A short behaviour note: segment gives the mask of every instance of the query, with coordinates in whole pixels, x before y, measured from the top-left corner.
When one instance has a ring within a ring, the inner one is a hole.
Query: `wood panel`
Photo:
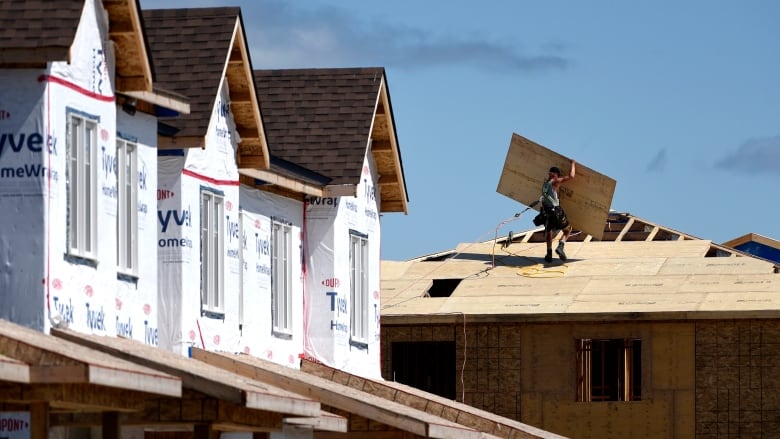
[[[497,190],[500,193],[527,206],[540,198],[542,185],[547,176],[550,167],[557,166],[566,174],[570,168],[570,159],[517,134],[513,134]],[[559,195],[561,204],[574,228],[585,232],[597,239],[601,239],[606,219],[610,209],[616,181],[577,162],[576,169],[576,177],[560,187]]]

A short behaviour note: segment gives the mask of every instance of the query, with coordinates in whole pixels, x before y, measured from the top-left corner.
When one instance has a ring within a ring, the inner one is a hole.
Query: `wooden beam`
[[[267,170],[269,167],[269,162],[267,157],[263,155],[249,154],[239,154],[238,160],[238,164],[239,168],[251,168],[261,170]]]
[[[29,366],[25,363],[0,355],[0,381],[6,381],[22,383],[30,383],[30,373]]]
[[[646,241],[653,241],[653,240],[659,231],[661,229],[657,226],[653,226],[653,227],[651,231],[648,235],[646,239]]]
[[[323,197],[323,192],[322,187],[315,185],[306,183],[298,180],[283,176],[268,170],[249,168],[245,168],[243,160],[238,172],[245,176],[266,182],[291,191],[302,194],[319,197]]]
[[[141,76],[132,76],[128,77],[124,76],[116,76],[116,90],[119,92],[152,92],[152,85],[148,78]]]
[[[382,212],[404,212],[406,204],[401,201],[395,201],[383,200],[380,207]]]
[[[85,384],[20,384],[0,383],[0,400],[7,402],[27,404],[37,401],[48,401],[51,406],[64,409],[92,410],[97,411],[111,410],[124,411],[144,410],[144,400],[149,395],[145,393]]]
[[[621,241],[624,236],[629,232],[634,223],[635,219],[632,217],[623,225],[622,229],[618,235],[615,239],[615,241]]]
[[[246,138],[248,140],[255,139],[259,139],[259,133],[257,127],[237,126],[237,130],[242,139]]]
[[[389,140],[385,140],[373,139],[371,144],[371,148],[372,152],[392,152],[393,150],[392,144]]]
[[[229,94],[231,104],[242,103],[252,103],[251,94],[247,91],[237,91],[231,90]]]
[[[248,409],[263,410],[281,414],[304,416],[314,416],[320,413],[320,403],[266,383],[254,383],[236,375],[177,354],[132,340],[110,337],[102,337],[80,333],[70,330],[51,329],[51,334],[64,339],[152,369],[180,378],[182,386],[186,389],[194,389],[213,398],[228,401]]]
[[[135,31],[133,24],[128,20],[117,20],[111,22],[109,30],[109,37],[124,35],[132,35]]]
[[[325,405],[425,437],[442,438],[456,437],[467,438],[482,438],[482,433],[435,416],[371,394],[321,378],[252,357],[220,354],[194,348],[192,354],[194,358],[243,376],[263,382],[274,383],[299,394],[319,400]]]
[[[149,398],[145,400],[143,409],[135,412],[122,412],[117,414],[117,421],[120,425],[168,428],[198,424],[207,424],[215,426],[224,425],[237,426],[246,431],[278,431],[282,429],[284,418],[282,413],[251,409],[241,405],[210,397],[196,391],[190,390],[181,398]],[[100,426],[105,422],[106,415],[101,413],[74,412],[52,414],[52,426],[77,427]]]
[[[323,411],[321,416],[315,417],[293,417],[285,418],[284,422],[291,425],[304,426],[320,431],[347,432],[348,430],[348,422],[345,417],[336,415],[335,414]]]
[[[30,421],[31,425],[30,430],[30,439],[48,439],[49,431],[49,414],[50,408],[48,402],[35,401],[30,404]]]
[[[171,137],[158,135],[157,139],[158,143],[158,149],[172,149],[205,148],[205,137],[187,136],[179,136]]]

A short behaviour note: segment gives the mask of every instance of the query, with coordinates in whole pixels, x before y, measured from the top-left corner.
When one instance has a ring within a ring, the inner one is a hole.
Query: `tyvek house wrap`
[[[178,155],[158,156],[158,277],[160,324],[158,333],[160,346],[186,355],[190,346],[197,346],[209,350],[236,352],[239,346],[238,296],[240,275],[239,266],[239,177],[234,157],[239,137],[230,111],[227,84],[223,83],[216,100],[205,141],[205,148],[193,148],[177,151]],[[204,312],[201,301],[201,195],[203,191],[223,197],[224,213],[220,226],[223,246],[220,252],[222,264],[219,268],[223,274],[224,304],[220,313]]]
[[[0,209],[3,213],[0,236],[0,317],[34,328],[47,331],[53,322],[84,332],[115,335],[119,315],[123,321],[154,321],[153,309],[140,304],[155,303],[157,290],[146,287],[154,278],[154,257],[144,259],[137,275],[137,282],[123,283],[117,280],[116,155],[117,117],[112,84],[114,61],[111,44],[107,44],[107,23],[99,2],[86,1],[72,47],[70,63],[52,62],[47,69],[8,70],[0,72],[0,170]],[[76,257],[68,251],[68,191],[69,187],[67,121],[71,114],[97,123],[96,143],[90,149],[95,152],[90,181],[95,188],[96,234],[94,254],[89,257]],[[156,125],[153,118],[140,117],[122,127],[125,136],[139,141],[139,161],[153,166]],[[154,206],[154,194],[147,179],[147,188],[139,188],[139,205]],[[149,225],[151,212],[139,212],[139,223]],[[133,337],[143,341],[143,331],[133,331]],[[128,300],[128,291],[141,291]],[[121,312],[116,309],[120,300],[125,304]],[[149,239],[146,234],[138,239]]]
[[[368,156],[364,160],[362,175],[355,197],[347,196],[328,198],[307,198],[305,224],[306,262],[304,311],[306,320],[305,335],[305,354],[330,366],[366,377],[380,377],[379,334],[379,282],[380,248],[379,193],[376,189],[377,171],[372,158]],[[367,313],[364,317],[369,320],[368,337],[364,340],[355,340],[351,338],[350,259],[350,238],[352,234],[366,237],[368,242],[368,265],[367,269],[368,293]]]
[[[243,263],[242,272],[242,289],[239,296],[242,301],[241,318],[242,329],[239,350],[245,353],[284,365],[297,368],[299,364],[298,357],[303,351],[303,325],[302,231],[303,223],[303,202],[255,189],[242,185],[240,189],[240,203],[242,243],[241,254]],[[290,260],[291,264],[291,329],[287,332],[274,330],[271,279],[273,245],[271,235],[272,221],[289,225],[291,230]]]

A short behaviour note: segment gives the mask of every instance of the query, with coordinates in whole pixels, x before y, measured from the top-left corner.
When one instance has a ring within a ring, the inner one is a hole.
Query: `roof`
[[[205,363],[188,358],[169,351],[128,339],[83,334],[70,330],[51,329],[52,335],[85,346],[155,369],[180,378],[184,388],[197,391],[212,397],[231,402],[241,407],[299,416],[316,416],[320,414],[320,407],[318,402],[265,383],[243,377]]]
[[[724,246],[730,247],[776,263],[780,264],[780,241],[754,233],[750,233],[723,243]]]
[[[71,62],[71,50],[84,8],[85,0],[58,0],[55,8],[52,1],[36,0],[0,0],[1,21],[0,32],[0,66],[16,68],[45,67],[48,62]],[[168,92],[154,84],[154,71],[150,56],[141,15],[140,4],[137,0],[106,0],[102,2],[108,16],[109,37],[115,46],[115,69],[116,91],[157,105],[184,113],[190,112],[185,98]]]
[[[380,177],[378,184],[380,191],[382,212],[406,212],[408,199],[384,67],[366,67],[360,68],[298,69],[280,70],[255,70],[254,74],[263,115],[268,144],[273,156],[306,168],[328,179],[326,196],[355,195],[357,186],[361,181],[364,159],[369,152],[373,155]]]
[[[454,250],[407,261],[383,261],[381,270],[382,324],[455,321],[465,314],[470,321],[524,321],[617,320],[780,317],[780,278],[775,264],[744,253],[656,225],[629,214],[612,212],[606,224],[605,241],[595,241],[583,234],[572,236],[566,246],[568,262],[544,263],[545,244],[542,229],[536,229],[487,242],[461,244]]]
[[[393,401],[377,396],[372,392],[341,384],[294,369],[244,354],[213,353],[199,349],[192,349],[193,357],[233,372],[265,382],[274,382],[288,389],[318,400],[324,405],[369,419],[422,437],[439,438],[483,438],[482,433],[475,429],[406,405],[400,402]]]
[[[177,377],[70,342],[56,339],[41,332],[4,320],[0,319],[0,386],[3,390],[0,394],[0,403],[25,403],[31,400],[44,400],[61,411],[139,411],[144,409],[144,401],[148,398],[172,397],[176,398],[182,395],[181,380]]]
[[[304,359],[301,365],[301,371],[353,388],[364,391],[373,395],[444,418],[465,426],[474,428],[497,437],[508,438],[525,438],[529,439],[538,438],[564,438],[562,436],[507,418],[476,408],[472,406],[454,401],[394,381],[375,380],[354,375],[319,363]]]
[[[43,0],[0,0],[1,19],[0,32],[0,65],[16,64],[27,67],[45,65],[49,61],[69,61],[70,51],[84,6],[84,0],[59,0],[55,8],[51,8],[51,1]]]
[[[158,80],[162,88],[190,98],[190,114],[174,118],[159,118],[164,123],[179,130],[176,134],[168,138],[160,139],[160,147],[176,148],[205,147],[205,138],[223,80],[227,81],[230,98],[230,107],[240,139],[240,153],[254,158],[252,167],[266,169],[270,165],[257,96],[255,89],[250,58],[240,9],[236,7],[211,8],[169,9],[144,10],[143,14]]]

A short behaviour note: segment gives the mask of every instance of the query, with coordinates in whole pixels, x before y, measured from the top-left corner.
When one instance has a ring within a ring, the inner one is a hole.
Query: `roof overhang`
[[[252,66],[241,17],[239,14],[232,39],[231,49],[227,59],[223,75],[227,79],[230,96],[230,105],[240,140],[238,151],[239,160],[244,159],[252,162],[252,167],[258,169],[268,169],[270,165],[270,157],[255,86]]]
[[[379,177],[378,185],[381,203],[380,212],[397,212],[408,213],[408,198],[400,151],[398,144],[393,115],[386,80],[383,75],[376,103],[370,139],[370,152],[376,164]]]
[[[179,378],[189,399],[204,400],[212,400],[216,399],[241,413],[252,414],[246,410],[260,410],[269,420],[269,428],[281,421],[281,416],[289,415],[303,417],[315,417],[320,415],[320,406],[318,402],[265,383],[251,380],[207,364],[167,351],[131,340],[111,337],[103,337],[53,329],[51,334],[63,339],[128,360]],[[218,422],[228,423],[233,421],[226,417]],[[181,405],[186,403],[171,400],[171,404]],[[229,415],[230,410],[225,410],[225,416]]]
[[[137,0],[103,0],[102,3],[108,14],[109,20],[109,38],[114,42],[116,49],[116,91],[121,93],[140,92],[152,92],[154,76],[143,29],[140,11],[140,6]]]
[[[301,365],[301,370],[309,374],[371,393],[391,401],[399,402],[412,407],[417,407],[424,411],[433,414],[447,413],[449,418],[464,426],[473,428],[498,437],[521,437],[531,439],[564,439],[562,436],[489,412],[399,383],[391,381],[378,380],[362,377],[309,360],[303,359]]]
[[[0,402],[23,404],[46,401],[49,406],[66,411],[76,410],[103,411],[139,411],[144,409],[144,401],[150,397],[181,397],[181,380],[177,377],[132,363],[80,345],[56,339],[41,332],[0,319],[0,350],[6,357],[0,357]]]
[[[422,437],[439,438],[483,438],[482,432],[396,402],[387,400],[355,388],[337,383],[287,367],[247,355],[239,354],[215,353],[196,348],[191,351],[194,358],[243,376],[263,382],[273,382],[287,389],[318,400],[324,405],[369,419]]]

